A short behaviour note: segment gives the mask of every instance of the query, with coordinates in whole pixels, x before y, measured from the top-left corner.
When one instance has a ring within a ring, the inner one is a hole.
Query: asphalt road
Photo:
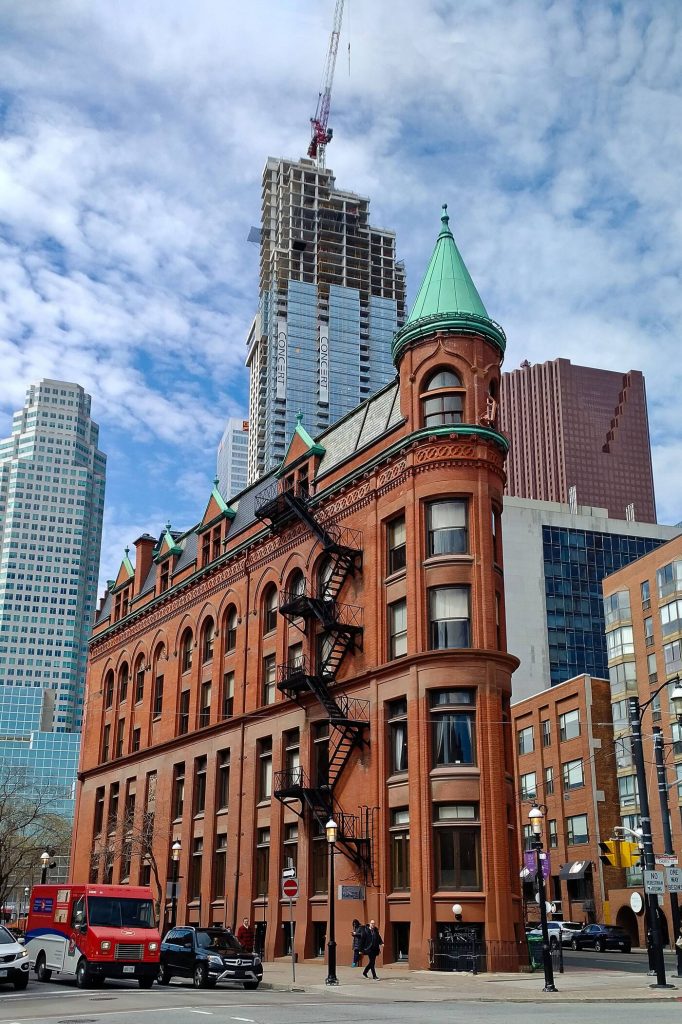
[[[589,969],[595,969],[615,971],[622,971],[628,973],[646,974],[648,970],[648,959],[645,952],[635,951],[629,954],[622,953],[617,951],[606,951],[602,953],[597,953],[591,950],[574,951],[565,948],[563,952],[565,969],[578,968],[582,970]],[[676,970],[676,959],[673,953],[666,953],[665,958],[666,973],[673,974]]]
[[[313,994],[261,990],[249,993],[225,987],[207,991],[195,991],[191,987],[177,985],[145,991],[113,981],[102,991],[82,992],[67,984],[51,984],[32,987],[25,993],[1,992],[0,997],[0,1021],[4,1024],[158,1024],[186,1024],[204,1019],[210,1024],[368,1024],[417,1024],[424,1021],[425,1004],[403,1000],[369,1004],[361,999],[345,997],[332,990]],[[557,1002],[548,1009],[548,997],[521,1004],[463,1002],[456,1000],[428,1004],[428,1024],[448,1024],[466,1017],[468,1024],[575,1024],[577,1013],[585,1020],[609,1021],[613,1014],[613,1003],[591,1003],[589,1007]],[[679,1003],[659,1003],[656,1008],[656,1024],[679,1024]]]

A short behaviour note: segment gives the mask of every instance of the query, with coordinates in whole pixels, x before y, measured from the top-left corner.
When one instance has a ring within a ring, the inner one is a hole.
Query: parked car
[[[548,921],[548,930],[550,941],[550,949],[558,949],[560,942],[562,946],[569,946],[574,935],[581,931],[584,926],[576,922],[557,921]],[[541,937],[542,934],[540,926],[535,926],[528,934],[532,937]]]
[[[161,944],[160,965],[158,980],[160,984],[168,984],[173,976],[192,978],[195,988],[214,987],[219,980],[241,983],[245,989],[257,989],[263,977],[263,969],[260,957],[245,950],[230,931],[222,928],[202,928],[187,926],[177,926],[168,932]]]
[[[599,924],[589,924],[572,937],[571,944],[572,949],[577,950],[591,948],[598,952],[608,949],[618,949],[628,954],[631,950],[631,939],[629,934],[622,928],[614,926]]]
[[[6,927],[0,925],[0,984],[12,982],[16,990],[26,989],[29,979],[29,952]]]

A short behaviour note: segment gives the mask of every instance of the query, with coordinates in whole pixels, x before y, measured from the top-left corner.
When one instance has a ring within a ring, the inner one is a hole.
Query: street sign
[[[291,900],[298,897],[299,891],[298,881],[297,878],[285,878],[282,883],[282,892],[284,897]]]
[[[282,869],[282,880],[287,879],[296,878],[296,868],[292,867]]]
[[[678,858],[674,855],[663,854],[655,857],[655,863],[662,866],[666,867],[670,866],[674,866],[678,864]]]
[[[361,901],[365,899],[365,887],[362,885],[348,885],[340,884],[338,887],[338,900],[357,900]]]
[[[668,890],[671,892],[682,892],[682,869],[675,866],[670,866],[666,868],[666,879]]]
[[[664,877],[663,871],[644,870],[644,888],[646,893],[650,895],[663,895],[665,890]]]

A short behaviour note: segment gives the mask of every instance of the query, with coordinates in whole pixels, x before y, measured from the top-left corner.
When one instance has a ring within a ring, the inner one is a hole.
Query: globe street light
[[[47,874],[48,866],[50,862],[50,855],[46,850],[40,855],[41,869],[41,884],[46,884],[47,880]]]
[[[331,815],[325,827],[326,837],[329,848],[329,883],[328,887],[329,897],[329,933],[327,950],[328,954],[328,974],[326,980],[326,985],[338,985],[338,979],[336,973],[335,911],[334,861],[335,849],[338,827]]]
[[[550,943],[547,922],[546,895],[543,868],[543,858],[541,854],[543,849],[542,834],[543,823],[546,807],[534,803],[529,812],[529,817],[534,839],[533,847],[536,854],[536,878],[538,890],[540,908],[544,973],[545,985],[543,991],[548,992],[557,992],[554,982]]]
[[[179,863],[181,848],[181,843],[178,838],[173,844],[171,848],[171,854],[173,865],[171,901],[171,918],[170,927],[175,928],[177,917],[177,891],[178,885]]]

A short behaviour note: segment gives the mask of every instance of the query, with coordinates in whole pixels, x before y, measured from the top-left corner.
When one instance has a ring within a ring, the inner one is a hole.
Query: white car
[[[547,923],[551,949],[557,949],[560,943],[563,946],[570,946],[573,936],[582,930],[583,926],[581,923],[552,920]],[[537,926],[528,933],[530,937],[542,937],[542,932],[540,926]]]
[[[19,942],[7,928],[0,926],[0,984],[12,982],[16,990],[22,990],[27,987],[29,979],[29,957],[28,950],[24,948],[23,941]]]

